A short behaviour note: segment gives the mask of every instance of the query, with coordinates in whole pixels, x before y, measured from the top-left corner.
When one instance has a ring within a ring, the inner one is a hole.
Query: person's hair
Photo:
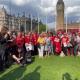
[[[1,34],[4,35],[8,32],[8,28],[4,26],[1,28]]]

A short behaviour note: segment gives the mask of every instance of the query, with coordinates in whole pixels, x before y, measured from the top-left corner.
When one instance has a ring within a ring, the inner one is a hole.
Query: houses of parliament
[[[56,5],[56,14],[57,12],[56,21],[56,29],[57,31],[62,30],[66,30],[66,26],[64,16],[65,9],[65,5],[63,0],[58,0],[57,4]],[[75,22],[73,23],[67,23],[67,31],[73,31],[71,32],[75,31],[73,32],[78,31],[79,31],[80,27],[80,23]]]
[[[7,13],[6,9],[4,7],[0,9],[0,31],[2,27],[6,27],[11,31],[15,30],[20,31],[27,31],[25,32],[31,31],[31,25],[32,27],[32,31],[35,31],[38,25],[38,19],[31,19],[31,18],[30,14],[29,17],[26,17],[24,12],[22,16],[19,16],[19,13],[18,16],[12,15]]]

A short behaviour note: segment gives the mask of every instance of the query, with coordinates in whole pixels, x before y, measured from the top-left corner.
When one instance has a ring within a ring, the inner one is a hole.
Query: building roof
[[[58,0],[57,4],[64,4],[63,0]]]

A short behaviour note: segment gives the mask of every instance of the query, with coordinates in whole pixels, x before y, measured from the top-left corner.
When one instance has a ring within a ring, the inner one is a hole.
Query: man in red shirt
[[[19,32],[16,38],[16,44],[18,48],[23,48],[24,43],[24,39],[22,35],[23,34]]]
[[[18,59],[15,55],[13,56],[17,61],[19,64],[21,61],[22,58],[23,60],[24,52],[24,38],[21,32],[18,32],[18,34],[15,41],[16,41],[17,49],[18,53],[17,57],[18,55]]]

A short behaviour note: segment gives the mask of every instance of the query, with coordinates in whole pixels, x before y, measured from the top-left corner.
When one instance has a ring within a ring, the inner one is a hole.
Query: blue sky
[[[40,18],[45,24],[46,22],[46,15],[47,17],[47,23],[49,27],[54,27],[55,25],[55,20],[56,10],[56,6],[57,0],[0,0],[0,7],[3,7],[4,4],[4,6],[8,12],[9,14],[11,8],[11,14],[16,14],[16,16],[19,12],[21,16],[22,15],[24,11],[26,14],[26,16],[29,16],[27,15],[32,14],[33,18],[37,18],[38,14]],[[63,0],[65,4],[65,16],[67,13],[68,17],[68,22],[79,22],[80,20],[80,0]]]

